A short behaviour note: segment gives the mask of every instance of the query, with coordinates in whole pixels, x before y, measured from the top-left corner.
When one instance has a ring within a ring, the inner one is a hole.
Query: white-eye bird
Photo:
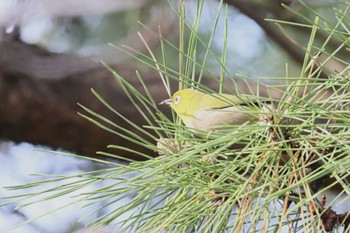
[[[176,92],[170,98],[163,101],[159,104],[167,104],[174,110],[186,126],[197,130],[208,131],[214,130],[218,128],[218,126],[231,125],[240,125],[248,122],[250,123],[259,121],[258,112],[258,107],[255,102],[253,96],[244,96],[240,98],[234,95],[224,94],[207,94],[197,90],[191,89],[184,89]]]

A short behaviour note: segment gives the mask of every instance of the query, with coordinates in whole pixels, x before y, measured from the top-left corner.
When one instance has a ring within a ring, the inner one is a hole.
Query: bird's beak
[[[161,105],[165,104],[169,105],[173,103],[173,100],[171,99],[167,99],[162,101],[158,104]]]

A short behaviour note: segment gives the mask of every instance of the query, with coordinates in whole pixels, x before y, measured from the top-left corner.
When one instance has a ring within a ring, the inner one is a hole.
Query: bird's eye
[[[175,96],[173,102],[176,106],[178,103],[179,103],[181,98],[179,97],[181,96]]]

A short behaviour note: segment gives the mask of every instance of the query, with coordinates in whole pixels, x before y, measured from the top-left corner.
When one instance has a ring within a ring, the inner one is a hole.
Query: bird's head
[[[184,115],[182,114],[190,115],[194,112],[204,107],[202,106],[201,102],[203,93],[196,90],[190,89],[184,89],[176,92],[168,99],[164,100],[158,104],[166,104],[170,106],[179,116]]]

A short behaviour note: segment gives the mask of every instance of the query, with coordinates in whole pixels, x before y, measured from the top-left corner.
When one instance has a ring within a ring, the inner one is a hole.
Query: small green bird
[[[160,104],[167,104],[177,113],[186,126],[195,129],[205,131],[209,131],[217,129],[219,126],[230,125],[240,125],[248,122],[250,123],[259,121],[259,106],[256,105],[255,101],[256,97],[250,96],[245,96],[241,98],[234,95],[224,94],[208,94],[192,89],[184,89],[174,93],[172,97],[161,102]]]

